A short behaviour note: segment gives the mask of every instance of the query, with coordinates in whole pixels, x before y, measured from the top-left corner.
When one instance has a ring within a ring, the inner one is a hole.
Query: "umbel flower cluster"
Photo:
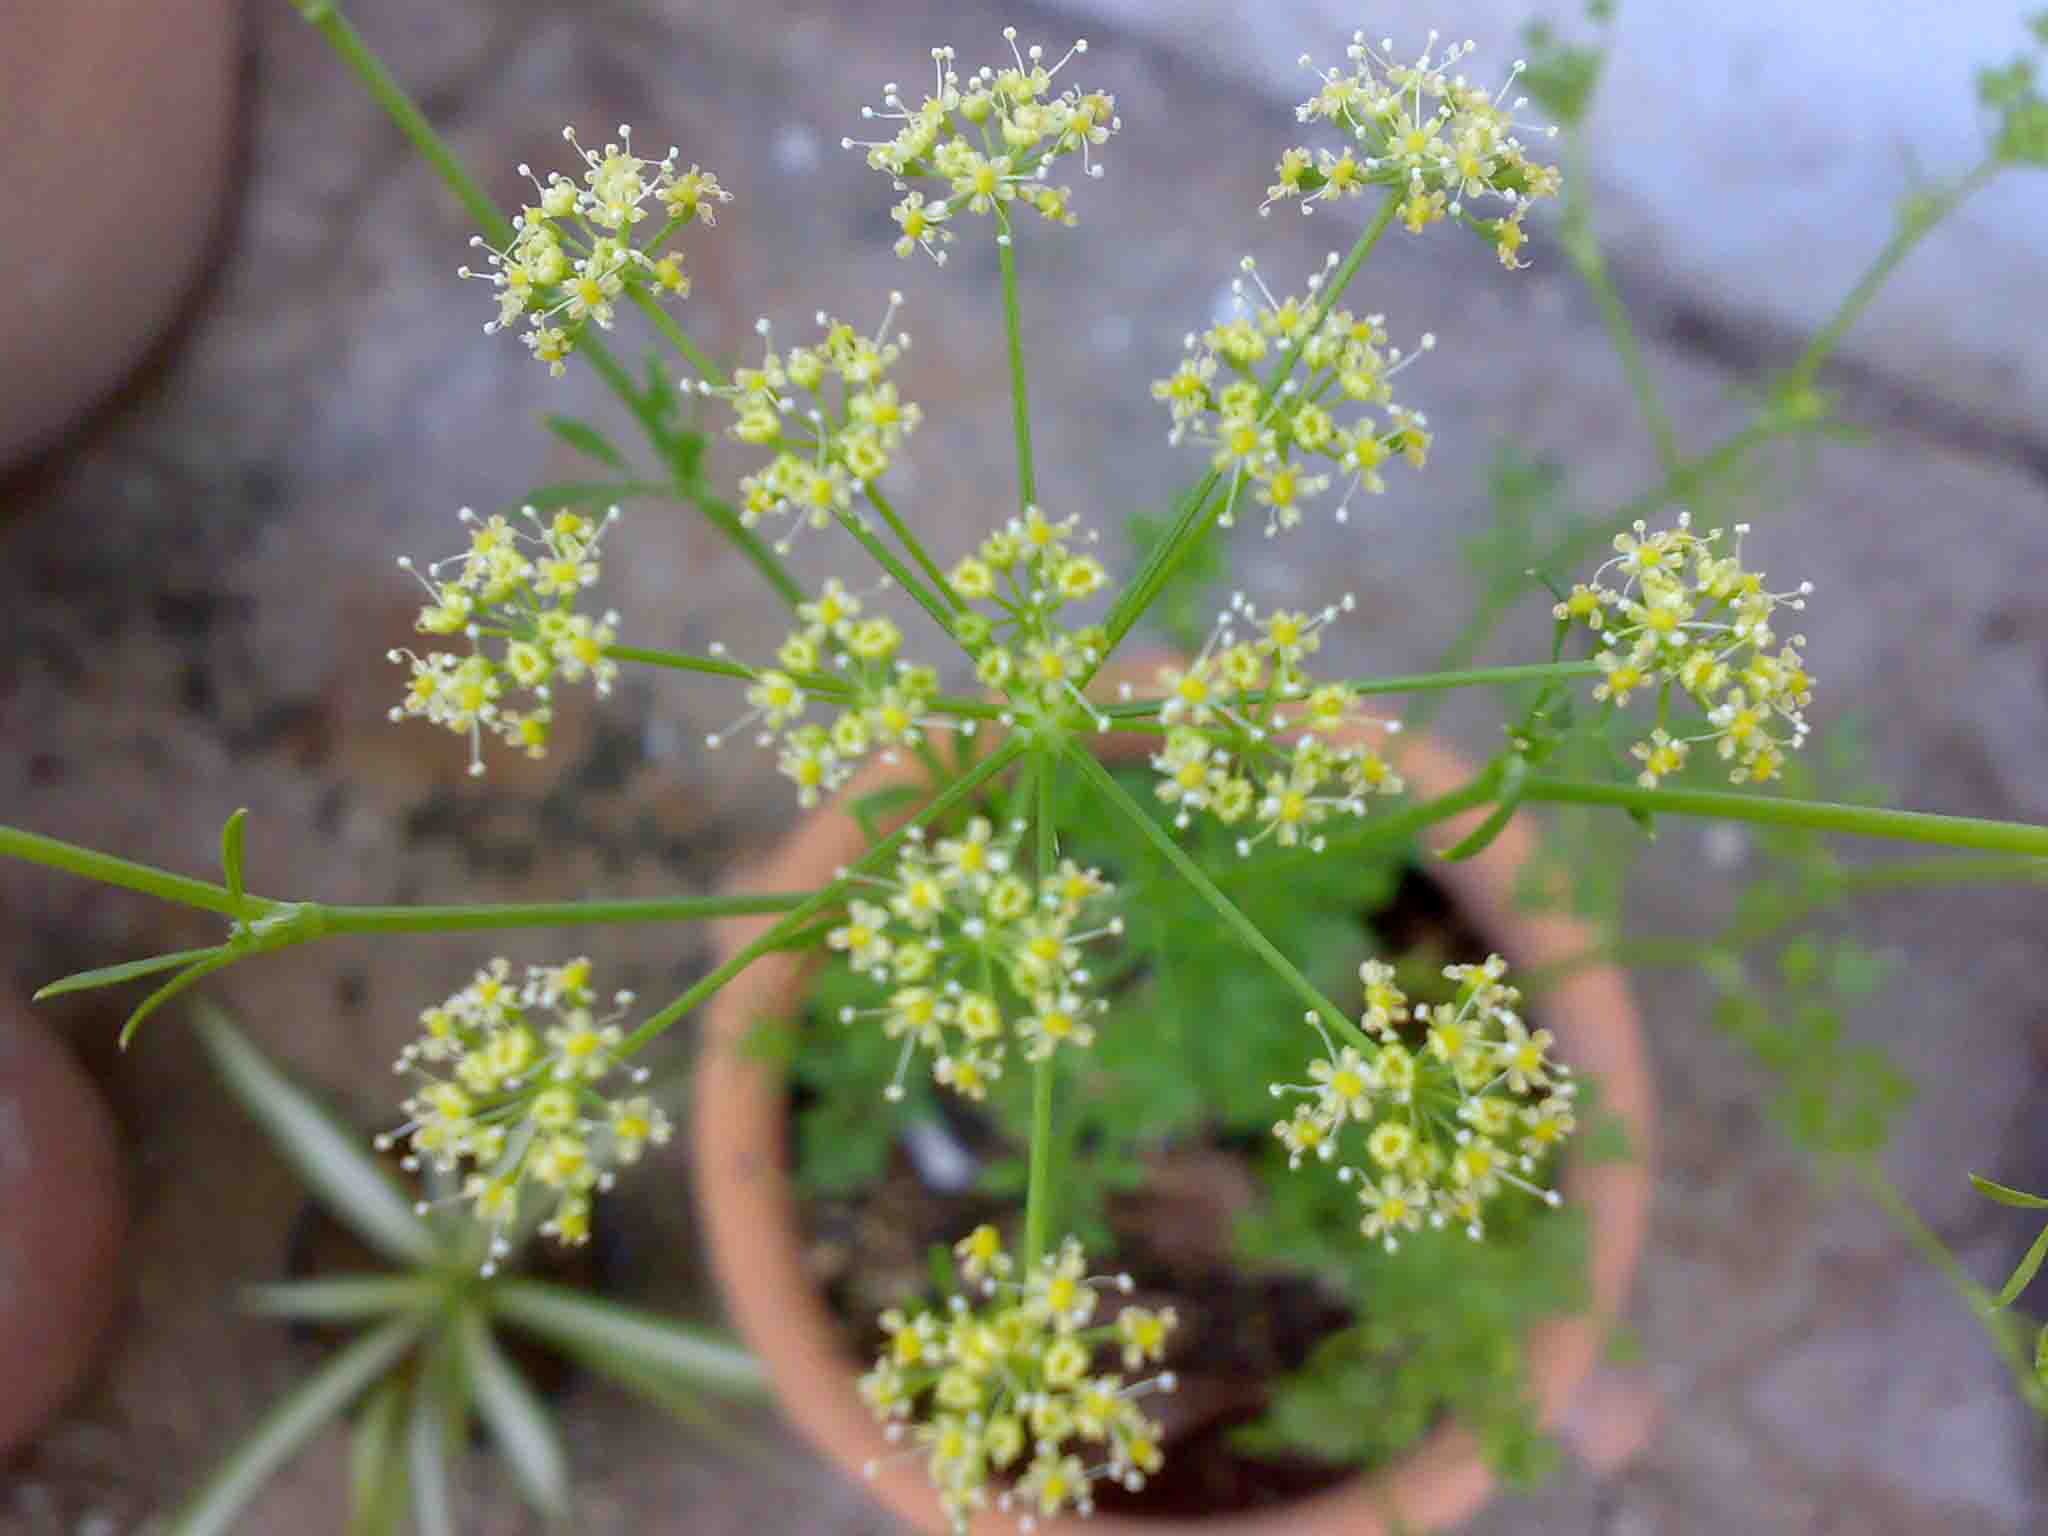
[[[465,987],[420,1015],[421,1035],[401,1052],[394,1069],[419,1081],[402,1107],[409,1121],[377,1142],[381,1148],[407,1143],[406,1167],[453,1172],[467,1164],[460,1195],[492,1238],[485,1273],[508,1251],[527,1209],[546,1211],[538,1230],[569,1246],[588,1241],[592,1195],[611,1186],[614,1168],[637,1162],[647,1147],[670,1139],[671,1123],[647,1096],[607,1099],[598,1084],[621,1067],[619,1013],[600,1016],[588,958],[529,969],[523,981],[514,981],[508,960],[495,958]],[[612,1001],[619,1011],[631,1004],[631,994],[619,992]],[[637,1084],[647,1075],[640,1069],[629,1074]]]
[[[980,1099],[1001,1074],[1013,1038],[1033,1062],[1093,1043],[1092,1018],[1107,1005],[1089,995],[1082,945],[1123,931],[1120,917],[1088,930],[1082,920],[1106,907],[1114,889],[1095,871],[1064,860],[1050,877],[1038,882],[1012,868],[1021,824],[1000,837],[989,820],[977,816],[956,836],[942,838],[928,848],[915,832],[891,877],[862,882],[874,899],[852,899],[843,922],[826,936],[830,949],[844,954],[855,971],[891,988],[882,1006],[842,1010],[842,1023],[874,1018],[903,1048],[888,1096],[899,1099],[909,1062],[920,1048],[932,1054],[934,1080],[967,1098]]]
[[[1313,615],[1278,608],[1262,616],[1238,593],[1188,667],[1162,669],[1160,719],[1168,729],[1163,749],[1152,757],[1158,798],[1176,808],[1175,824],[1185,829],[1200,812],[1228,826],[1255,828],[1236,842],[1240,856],[1266,840],[1320,851],[1326,842],[1319,828],[1334,814],[1365,815],[1369,795],[1399,793],[1404,783],[1374,747],[1332,739],[1366,724],[1397,732],[1399,723],[1371,719],[1355,711],[1353,695],[1340,683],[1316,685],[1303,664],[1319,648],[1321,628],[1355,605],[1350,597]]]
[[[1318,297],[1335,255],[1302,294],[1276,300],[1247,255],[1240,267],[1257,287],[1260,303],[1250,315],[1243,279],[1233,280],[1234,318],[1184,338],[1187,355],[1173,374],[1152,384],[1152,397],[1167,404],[1172,418],[1169,440],[1176,445],[1189,436],[1211,450],[1211,468],[1230,477],[1220,525],[1231,526],[1244,487],[1266,512],[1268,536],[1301,523],[1304,505],[1341,478],[1346,488],[1334,517],[1347,521],[1351,498],[1361,490],[1377,495],[1387,488],[1381,466],[1398,457],[1418,469],[1425,465],[1431,440],[1423,414],[1394,402],[1390,380],[1417,357],[1389,344],[1383,316],[1327,307]],[[1303,374],[1275,391],[1260,384],[1259,369],[1297,351]],[[1422,352],[1434,347],[1436,338],[1427,332],[1419,339]]]
[[[898,124],[892,138],[872,141],[843,138],[841,147],[865,149],[869,166],[887,174],[904,197],[892,211],[901,232],[895,251],[905,259],[919,248],[942,264],[954,233],[949,224],[961,213],[996,216],[999,242],[1007,243],[1011,206],[1028,205],[1050,223],[1072,226],[1071,188],[1048,184],[1053,161],[1079,153],[1086,175],[1101,176],[1103,167],[1090,154],[1120,128],[1112,95],[1073,88],[1054,93],[1054,78],[1088,47],[1081,39],[1057,62],[1047,67],[1040,45],[1018,50],[1015,27],[1003,29],[1014,61],[1011,67],[984,66],[962,78],[951,47],[933,48],[934,87],[922,104],[912,109],[893,82],[884,86],[883,108],[862,107],[863,119]]]
[[[1786,752],[1802,746],[1809,728],[1802,712],[1811,700],[1812,681],[1804,667],[1802,634],[1781,642],[1772,625],[1780,611],[1803,612],[1810,581],[1789,592],[1768,591],[1761,574],[1744,568],[1741,547],[1747,524],[1734,525],[1734,548],[1719,554],[1722,530],[1696,535],[1682,513],[1675,528],[1652,533],[1641,520],[1614,541],[1615,553],[1586,584],[1578,585],[1552,609],[1557,620],[1586,626],[1601,642],[1595,698],[1625,707],[1637,692],[1657,695],[1657,724],[1632,750],[1642,765],[1637,781],[1649,788],[1682,769],[1693,746],[1711,742],[1734,782],[1768,782],[1781,774]],[[1670,710],[1675,698],[1690,699],[1704,715],[1690,734],[1677,727]]]
[[[1376,1048],[1337,1047],[1325,1036],[1326,1055],[1309,1063],[1307,1084],[1274,1084],[1273,1095],[1301,1100],[1274,1128],[1295,1168],[1310,1156],[1325,1162],[1343,1160],[1338,1177],[1357,1184],[1364,1211],[1361,1232],[1393,1251],[1403,1233],[1455,1223],[1480,1239],[1486,1202],[1511,1185],[1555,1205],[1559,1195],[1535,1182],[1545,1156],[1559,1147],[1576,1126],[1570,1071],[1550,1056],[1551,1032],[1529,1028],[1519,1012],[1520,991],[1505,982],[1506,965],[1497,954],[1480,965],[1448,965],[1442,974],[1458,987],[1453,1002],[1411,1007],[1390,966],[1373,960],[1360,967],[1366,1005],[1359,1024]],[[1346,1149],[1348,1139],[1363,1147],[1362,1159]]]
[[[779,740],[778,771],[796,785],[800,806],[814,808],[821,796],[839,788],[867,755],[878,750],[887,758],[897,747],[918,745],[930,724],[925,712],[939,685],[936,670],[900,659],[903,632],[883,614],[863,617],[864,601],[831,577],[815,598],[798,606],[799,625],[778,648],[776,668],[749,671],[753,681],[746,694],[748,713],[726,730],[706,737],[714,750],[733,732],[757,725],[756,744],[767,746]],[[814,699],[839,710],[831,726],[803,719]]]
[[[1277,201],[1299,198],[1306,213],[1319,202],[1359,196],[1370,185],[1403,191],[1398,217],[1415,234],[1446,217],[1459,218],[1491,239],[1504,266],[1520,267],[1524,217],[1531,200],[1558,196],[1562,184],[1558,169],[1528,160],[1513,114],[1527,104],[1525,98],[1505,99],[1524,66],[1519,60],[1498,92],[1491,92],[1452,71],[1476,46],[1470,42],[1448,46],[1440,59],[1432,59],[1440,35],[1432,29],[1425,51],[1412,63],[1395,62],[1390,38],[1373,48],[1360,30],[1347,50],[1349,69],[1316,70],[1320,88],[1296,110],[1303,123],[1328,122],[1351,140],[1341,152],[1295,147],[1284,152],[1262,213]],[[1481,218],[1469,207],[1489,197],[1505,207],[1499,216]],[[1314,68],[1311,57],[1302,55],[1302,66]]]
[[[1055,621],[1070,605],[1092,598],[1109,583],[1108,572],[1098,559],[1073,547],[1095,542],[1093,530],[1083,532],[1076,517],[1053,520],[1034,504],[983,540],[975,553],[958,561],[949,574],[948,585],[967,610],[955,620],[954,632],[975,658],[979,681],[1006,697],[1018,712],[1059,716],[1077,709],[1092,716],[1094,712],[1080,691],[1081,683],[1102,657],[1102,635],[1093,625],[1069,629]]]
[[[881,323],[870,336],[821,311],[815,316],[822,335],[815,345],[793,347],[782,353],[767,346],[760,367],[737,369],[730,385],[696,384],[698,392],[727,398],[735,415],[730,435],[776,453],[769,467],[740,481],[742,524],[754,528],[766,518],[788,518],[788,527],[775,549],[785,555],[802,527],[822,528],[848,513],[854,496],[885,473],[923,414],[916,404],[902,400],[888,373],[911,343],[908,334],[887,335],[903,296],[892,292]],[[772,334],[765,317],[755,327],[766,343]]]
[[[614,506],[599,520],[565,509],[545,520],[528,506],[517,521],[501,515],[481,517],[466,507],[459,515],[470,531],[469,548],[420,570],[405,556],[397,563],[418,576],[432,600],[419,613],[415,627],[426,635],[467,637],[469,654],[393,649],[388,659],[410,667],[411,684],[402,703],[389,712],[394,721],[415,715],[471,739],[471,774],[482,774],[481,739],[486,730],[535,758],[544,756],[551,729],[554,684],[590,680],[601,697],[608,693],[619,669],[606,651],[616,638],[617,614],[608,612],[597,619],[576,611],[583,594],[600,579],[600,541],[620,515]]]
[[[678,172],[679,151],[673,148],[657,162],[633,154],[630,126],[620,124],[618,142],[586,150],[570,126],[562,134],[586,165],[582,185],[556,171],[544,183],[523,163],[518,170],[534,183],[537,200],[513,218],[513,238],[505,250],[494,249],[479,235],[470,244],[486,252],[488,271],[460,268],[460,276],[487,280],[497,291],[497,318],[484,327],[489,334],[525,318],[522,340],[533,356],[560,378],[567,358],[588,325],[611,329],[619,301],[687,296],[691,284],[678,253],[663,251],[672,237],[692,221],[715,225],[715,205],[732,200],[714,176],[695,165]],[[641,226],[658,214],[651,231]]]
[[[1069,1510],[1091,1514],[1093,1485],[1108,1477],[1135,1491],[1163,1464],[1160,1426],[1142,1411],[1145,1396],[1175,1389],[1171,1371],[1131,1382],[1125,1376],[1160,1362],[1176,1320],[1174,1312],[1124,1305],[1107,1325],[1095,1322],[1103,1290],[1130,1291],[1131,1278],[1090,1279],[1082,1248],[1072,1238],[1017,1279],[996,1229],[983,1225],[954,1248],[958,1269],[980,1294],[979,1303],[956,1293],[945,1312],[888,1310],[880,1320],[888,1342],[859,1389],[893,1440],[911,1439],[908,1454],[920,1456],[956,1531],[965,1532],[974,1513],[989,1506],[1017,1515],[1021,1530]],[[1098,1349],[1117,1347],[1123,1372],[1096,1370]]]

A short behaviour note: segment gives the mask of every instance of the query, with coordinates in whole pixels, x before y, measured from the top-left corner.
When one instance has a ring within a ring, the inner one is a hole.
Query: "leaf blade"
[[[2031,1194],[1972,1173],[1968,1176],[1971,1183],[1978,1192],[2003,1205],[2023,1209],[2048,1209],[2048,1196]]]
[[[165,1536],[228,1536],[234,1521],[274,1471],[306,1443],[406,1351],[419,1334],[423,1322],[411,1318],[394,1321],[348,1346],[325,1366],[278,1401],[171,1520]]]
[[[2048,1260],[2048,1226],[2044,1226],[2040,1234],[1993,1301],[1994,1308],[2003,1308],[2012,1304],[2026,1289]]]
[[[589,1350],[622,1357],[642,1367],[654,1367],[705,1389],[740,1395],[766,1396],[766,1374],[751,1354],[705,1330],[531,1280],[515,1279],[500,1284],[491,1295],[496,1315],[567,1350]]]
[[[209,947],[173,952],[74,973],[47,984],[34,993],[32,1000],[38,1002],[67,994],[121,984],[208,957],[216,953],[220,946]]]
[[[497,1438],[504,1460],[528,1501],[543,1514],[556,1519],[566,1512],[568,1487],[566,1454],[543,1404],[498,1348],[481,1313],[468,1312],[461,1321],[464,1366],[478,1412]]]
[[[240,1294],[241,1307],[254,1315],[282,1318],[300,1322],[329,1323],[359,1322],[422,1306],[433,1299],[437,1289],[427,1280],[406,1276],[363,1273],[248,1287]]]
[[[217,1008],[198,1009],[197,1028],[226,1087],[265,1130],[316,1196],[370,1245],[401,1264],[432,1264],[441,1255],[433,1234],[368,1149],[313,1098],[269,1062]]]
[[[553,414],[544,417],[544,423],[549,431],[577,451],[623,473],[629,465],[622,453],[595,427],[579,419]]]

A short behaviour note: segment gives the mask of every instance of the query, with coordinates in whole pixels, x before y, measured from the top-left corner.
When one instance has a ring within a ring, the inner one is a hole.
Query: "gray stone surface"
[[[286,6],[256,12],[245,185],[212,282],[174,355],[62,455],[7,491],[0,541],[0,795],[9,821],[201,872],[228,811],[251,806],[251,881],[264,891],[370,902],[705,890],[783,825],[787,800],[751,756],[707,757],[695,742],[738,710],[717,684],[635,677],[606,708],[575,711],[548,763],[499,762],[474,786],[454,741],[384,723],[396,681],[381,652],[404,640],[415,600],[390,560],[449,548],[457,505],[495,505],[574,466],[533,424],[542,409],[619,417],[581,375],[553,386],[508,338],[479,337],[486,299],[453,279],[467,225]],[[2048,1496],[2040,1440],[1956,1303],[1851,1191],[1821,1189],[1758,1109],[1759,1078],[1705,1027],[1700,989],[1646,972],[1642,984],[1666,1111],[1655,1222],[1633,1314],[1668,1412],[1650,1452],[1604,1485],[1582,1472],[1481,1518],[1486,1532],[2025,1532]],[[1072,24],[1010,7],[621,4],[587,17],[528,4],[415,7],[374,0],[357,17],[500,196],[516,195],[515,162],[554,163],[557,125],[630,122],[717,170],[741,200],[690,248],[699,286],[684,319],[715,350],[742,351],[761,312],[793,332],[819,304],[864,318],[900,285],[917,341],[903,383],[930,410],[895,497],[945,551],[961,549],[1010,503],[1004,386],[988,255],[963,252],[942,274],[890,256],[886,185],[835,148],[881,80],[917,78],[933,41],[993,56],[1004,19],[1050,41]],[[1701,511],[1752,518],[1768,569],[1820,587],[1808,625],[1825,718],[1865,717],[1877,771],[1907,804],[1962,813],[2048,817],[2039,761],[2048,740],[2048,495],[2016,441],[2040,422],[2039,330],[1995,328],[2012,349],[1936,347],[1883,306],[1842,385],[1871,442],[1781,453],[1748,500]],[[1283,278],[1313,270],[1341,222],[1251,216],[1291,120],[1286,94],[1242,56],[1190,51],[1221,32],[1192,9],[1149,39],[1097,25],[1085,75],[1117,91],[1126,124],[1104,183],[1079,188],[1080,229],[1023,250],[1046,505],[1115,527],[1129,506],[1157,506],[1194,466],[1171,453],[1146,391],[1249,248]],[[297,1195],[165,1019],[120,1061],[104,1047],[117,1016],[91,1000],[62,1009],[130,1132],[141,1207],[129,1324],[98,1389],[0,1492],[0,1530],[137,1529],[304,1363],[272,1330],[232,1314],[232,1287],[271,1271]],[[1510,279],[1473,244],[1391,241],[1360,290],[1400,337],[1434,329],[1443,344],[1407,381],[1440,433],[1437,459],[1341,531],[1318,521],[1283,545],[1241,536],[1238,578],[1260,600],[1362,599],[1338,656],[1359,671],[1425,667],[1460,626],[1468,595],[1459,541],[1486,526],[1482,469],[1500,440],[1570,460],[1577,504],[1607,508],[1651,479],[1652,461],[1590,306],[1539,239],[1535,269]],[[1897,982],[1856,1020],[1922,1079],[1893,1161],[1907,1191],[1983,1277],[2013,1258],[2026,1233],[1967,1194],[1966,1167],[2048,1183],[2039,894],[1965,890],[1871,905],[1864,930],[1898,956]],[[1712,345],[1700,345],[1701,273],[1661,254],[1694,242],[1670,200],[1610,198],[1658,380],[1691,449],[1740,423],[1743,374],[1866,256],[1871,194],[1845,149],[1843,179],[1808,176],[1815,217],[1791,271],[1770,246],[1714,245]],[[863,1494],[764,1429],[739,1462],[586,1390],[569,1407],[585,1530],[879,1532]],[[420,1003],[448,991],[485,950],[443,940],[333,944],[237,969],[214,992],[369,1123],[388,1117],[388,1061]],[[606,590],[636,640],[762,652],[780,631],[744,569],[680,508],[647,505],[622,530]],[[0,977],[24,988],[65,970],[212,937],[208,923],[0,866]],[[1735,877],[1697,826],[1671,824],[1632,885],[1629,924],[1641,933],[1699,931],[1724,909]],[[664,1305],[701,1294],[673,1158],[620,1193],[647,1237],[631,1284]],[[1620,76],[1608,136],[1658,134],[1683,164],[1727,166],[1727,137],[1696,111],[1621,113],[1687,56],[1670,42]],[[702,969],[695,934],[579,934],[616,982],[664,998]],[[290,1468],[250,1529],[330,1529],[343,1460],[331,1445]],[[1993,284],[2016,256],[1968,224],[1927,296],[1956,304],[1978,257]],[[1783,33],[1770,78],[1837,80],[1808,30]],[[1505,625],[1490,659],[1524,659],[1548,638],[1535,603]],[[1446,717],[1451,735],[1484,749],[1498,718],[1470,699]],[[477,1530],[523,1529],[502,1488],[478,1483]],[[1252,39],[1289,63],[1304,45],[1267,6]],[[2009,194],[2037,222],[2047,195],[2038,180]],[[801,562],[808,578],[835,568],[822,541]],[[1661,39],[1643,4],[1627,35]]]

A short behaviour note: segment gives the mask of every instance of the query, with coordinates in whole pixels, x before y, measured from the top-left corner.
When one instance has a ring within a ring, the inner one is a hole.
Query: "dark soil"
[[[1118,1198],[1109,1211],[1117,1265],[1137,1278],[1136,1306],[1174,1306],[1181,1320],[1166,1362],[1181,1378],[1176,1394],[1149,1400],[1164,1425],[1169,1452],[1163,1471],[1135,1496],[1105,1480],[1096,1491],[1104,1510],[1171,1518],[1262,1508],[1306,1496],[1346,1479],[1354,1468],[1315,1459],[1247,1455],[1233,1444],[1233,1430],[1257,1420],[1267,1406],[1267,1382],[1302,1366],[1319,1340],[1356,1322],[1352,1308],[1312,1282],[1283,1274],[1250,1274],[1233,1266],[1231,1236],[1234,1219],[1257,1199],[1254,1145],[1216,1135],[1155,1156],[1142,1191]],[[803,1201],[809,1263],[843,1329],[847,1350],[871,1359],[882,1342],[874,1321],[879,1311],[929,1288],[928,1254],[984,1220],[1014,1226],[1018,1202],[930,1186],[900,1144],[883,1181],[857,1196]],[[1414,995],[1442,964],[1483,960],[1492,948],[1451,904],[1444,890],[1411,865],[1386,908],[1363,917],[1385,954],[1405,957],[1403,981]],[[968,1151],[979,1160],[1005,1152],[984,1120],[960,1113],[950,1117]]]

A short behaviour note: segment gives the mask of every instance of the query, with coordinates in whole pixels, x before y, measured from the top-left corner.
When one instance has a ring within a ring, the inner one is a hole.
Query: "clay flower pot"
[[[236,100],[239,4],[224,0],[8,0],[0,32],[0,142],[7,146],[9,203],[34,221],[0,244],[0,471],[47,447],[64,429],[112,392],[166,332],[214,234],[230,163]]]
[[[788,1161],[787,1105],[780,1069],[744,1044],[758,1021],[797,1012],[814,957],[780,952],[758,960],[718,994],[708,1011],[693,1114],[694,1174],[717,1276],[735,1326],[767,1368],[785,1413],[806,1436],[854,1477],[879,1458],[871,1489],[895,1514],[920,1531],[943,1536],[947,1527],[920,1460],[896,1456],[855,1388],[868,1364],[847,1354],[823,1299],[809,1284]],[[1603,1107],[1625,1121],[1636,1160],[1626,1164],[1566,1165],[1561,1188],[1590,1214],[1589,1312],[1544,1323],[1529,1336],[1528,1375],[1540,1417],[1599,1467],[1622,1461],[1648,1436],[1656,1405],[1646,1392],[1612,1379],[1590,1382],[1607,1328],[1625,1299],[1643,1238],[1650,1192],[1649,1151],[1653,1101],[1635,1007],[1621,973],[1605,966],[1574,970],[1534,1009],[1558,1035],[1560,1058],[1600,1079]],[[1453,1525],[1481,1507],[1493,1487],[1476,1438],[1446,1422],[1395,1463],[1305,1498],[1268,1509],[1204,1517],[1199,1529],[1221,1536],[1381,1536]],[[1474,924],[1517,966],[1537,966],[1576,955],[1595,941],[1590,929],[1569,917],[1520,911],[1512,897],[1518,872],[1534,852],[1533,834],[1519,821],[1479,856],[1430,870]],[[816,889],[865,850],[862,832],[842,806],[887,784],[914,780],[910,769],[872,766],[833,805],[806,816],[776,852],[741,878],[736,891]],[[1468,783],[1472,766],[1428,739],[1395,737],[1390,752],[1418,800]],[[1041,1523],[1041,1530],[1083,1536],[1157,1536],[1180,1522],[1100,1514]],[[716,936],[720,960],[727,959],[771,925],[770,917],[724,922]],[[1104,761],[1129,761],[1155,749],[1154,737],[1121,734],[1097,740]],[[1429,846],[1448,847],[1476,827],[1483,809],[1430,829]],[[974,1525],[976,1533],[1014,1532],[1015,1518],[988,1511]]]
[[[91,1365],[120,1293],[120,1260],[126,1213],[118,1135],[102,1098],[61,1042],[19,1001],[0,994],[0,1363],[0,1460],[31,1438],[79,1384]]]

